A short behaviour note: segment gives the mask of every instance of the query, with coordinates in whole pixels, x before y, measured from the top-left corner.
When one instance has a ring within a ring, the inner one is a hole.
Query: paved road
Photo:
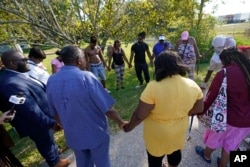
[[[147,158],[143,142],[142,135],[142,125],[136,127],[131,133],[125,133],[121,131],[114,135],[111,135],[110,149],[110,153],[111,163],[112,167],[147,167]],[[212,158],[212,162],[211,166],[206,163],[195,153],[194,146],[199,145],[204,146],[202,143],[202,137],[204,129],[198,122],[195,117],[194,120],[193,127],[191,133],[191,140],[187,142],[184,150],[182,150],[182,160],[179,167],[217,167],[216,159],[219,154],[220,150],[213,153]],[[69,150],[60,156],[64,157],[68,157],[72,162],[69,167],[76,167],[75,158],[71,150]],[[45,163],[40,167],[49,167]]]

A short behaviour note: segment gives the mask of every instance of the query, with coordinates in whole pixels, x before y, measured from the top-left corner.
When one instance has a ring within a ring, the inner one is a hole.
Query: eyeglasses
[[[26,58],[21,58],[23,59],[15,60],[10,60],[13,61],[20,61],[27,62],[29,60]]]

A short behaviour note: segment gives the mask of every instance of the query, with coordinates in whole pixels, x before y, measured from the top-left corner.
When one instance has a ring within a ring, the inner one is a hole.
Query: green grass
[[[246,29],[249,29],[250,27],[250,22],[248,22],[246,23],[230,24],[225,24],[216,26],[216,30],[217,34],[233,35],[232,36],[235,34],[244,33]]]
[[[237,43],[237,45],[250,45],[250,22],[245,22],[247,23],[230,24],[219,25],[215,27],[215,28],[217,35],[221,34],[225,35],[232,36],[236,39]]]

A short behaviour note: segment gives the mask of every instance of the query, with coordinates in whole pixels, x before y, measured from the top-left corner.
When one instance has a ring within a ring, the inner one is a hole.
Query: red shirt
[[[250,88],[248,87],[246,79],[243,73],[240,68],[235,62],[224,67],[225,69],[226,67],[227,83],[227,123],[232,126],[237,127],[250,127]],[[206,111],[215,99],[217,95],[224,77],[224,72],[225,71],[221,70],[216,75],[211,84],[204,102],[204,112]]]

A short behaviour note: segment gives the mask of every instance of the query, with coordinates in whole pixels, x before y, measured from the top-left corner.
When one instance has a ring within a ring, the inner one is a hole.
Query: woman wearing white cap
[[[190,36],[189,35],[188,31],[183,31],[181,35],[181,37],[177,42],[175,46],[175,50],[177,51],[185,64],[189,66],[190,71],[189,74],[189,78],[194,79],[194,75],[196,60],[197,57],[200,57],[200,55],[196,42],[195,38]]]
[[[212,42],[212,49],[214,49],[214,53],[210,60],[209,68],[208,69],[206,76],[204,79],[204,81],[200,87],[201,87],[201,89],[205,90],[207,86],[207,82],[208,82],[213,72],[214,71],[218,71],[222,68],[222,64],[220,59],[219,56],[219,55],[223,49],[224,48],[236,47],[236,41],[231,37],[227,37],[223,35],[219,35],[215,37],[214,38]]]

